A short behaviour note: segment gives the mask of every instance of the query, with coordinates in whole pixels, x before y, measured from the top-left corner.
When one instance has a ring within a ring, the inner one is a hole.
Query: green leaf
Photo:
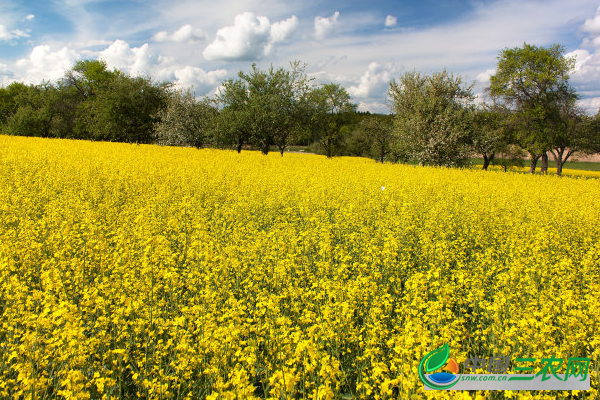
[[[426,372],[431,372],[441,367],[445,364],[449,357],[449,347],[446,343],[445,345],[431,352],[426,356],[427,360],[425,366]]]

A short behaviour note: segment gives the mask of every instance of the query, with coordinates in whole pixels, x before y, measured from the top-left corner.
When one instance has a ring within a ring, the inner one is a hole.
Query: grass
[[[570,161],[569,161],[563,165],[563,169],[583,170],[588,171],[600,171],[600,163],[596,162]],[[483,159],[477,158],[472,158],[471,161],[473,165],[483,165]],[[556,168],[556,164],[553,160],[549,160],[549,168]],[[529,168],[529,160],[525,160],[524,165],[522,166]],[[538,160],[537,171],[541,165],[541,161]]]

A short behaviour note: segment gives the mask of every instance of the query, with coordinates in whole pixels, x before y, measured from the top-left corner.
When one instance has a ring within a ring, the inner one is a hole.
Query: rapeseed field
[[[0,399],[254,399],[341,399],[598,398],[600,351],[600,180],[593,179],[378,164],[370,160],[295,154],[265,156],[255,153],[0,136]],[[447,343],[459,363],[472,356],[551,357],[590,357],[591,390],[578,392],[425,392],[416,370],[423,355]]]

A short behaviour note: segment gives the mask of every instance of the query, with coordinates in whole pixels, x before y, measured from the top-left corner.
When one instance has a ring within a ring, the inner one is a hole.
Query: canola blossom
[[[0,398],[5,399],[301,399],[343,399],[598,398],[600,351],[600,180],[594,179],[379,164],[371,160],[294,154],[264,156],[259,153],[0,136]],[[458,363],[472,356],[508,355],[515,357],[590,357],[591,390],[578,392],[425,392],[416,369],[425,354],[447,343]]]

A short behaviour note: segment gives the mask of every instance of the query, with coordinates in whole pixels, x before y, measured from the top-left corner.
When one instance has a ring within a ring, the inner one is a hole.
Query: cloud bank
[[[253,61],[261,59],[265,55],[271,54],[276,44],[286,41],[291,37],[298,27],[298,18],[294,16],[282,21],[271,24],[268,18],[264,16],[256,16],[250,11],[236,16],[233,25],[221,28],[217,31],[215,40],[204,49],[203,54],[205,59],[212,61]]]
[[[62,78],[67,70],[71,68],[80,57],[76,52],[65,47],[55,51],[48,45],[41,45],[33,48],[33,49],[28,57],[21,59],[16,62],[16,66],[20,69],[25,81],[31,83],[38,83],[44,80],[49,80],[53,81]]]
[[[346,2],[343,10],[337,11],[321,3],[292,3],[281,0],[224,0],[218,3],[200,4],[193,0],[152,0],[144,11],[127,4],[119,14],[110,13],[95,0],[57,0],[58,7],[26,7],[23,2],[8,0],[0,6],[0,79],[4,83],[16,80],[38,83],[43,79],[58,79],[77,59],[103,57],[113,67],[135,75],[147,75],[158,80],[170,80],[181,86],[194,85],[199,95],[213,92],[220,81],[250,67],[250,62],[257,62],[259,67],[287,66],[289,61],[298,59],[308,64],[307,72],[321,81],[331,81],[344,85],[362,109],[379,110],[384,108],[388,81],[405,71],[415,69],[428,74],[445,68],[462,76],[466,83],[475,82],[475,93],[482,93],[496,64],[496,57],[503,48],[521,46],[524,42],[545,46],[555,43],[570,43],[567,50],[578,59],[571,81],[583,98],[580,104],[595,113],[600,97],[600,15],[597,11],[599,0],[496,0],[458,5],[465,11],[457,18],[442,18],[426,25],[408,11],[402,15],[402,29],[398,28],[398,14],[382,5],[367,6],[358,2]],[[55,17],[57,31],[48,23],[50,16]],[[14,26],[18,20],[24,26]]]

